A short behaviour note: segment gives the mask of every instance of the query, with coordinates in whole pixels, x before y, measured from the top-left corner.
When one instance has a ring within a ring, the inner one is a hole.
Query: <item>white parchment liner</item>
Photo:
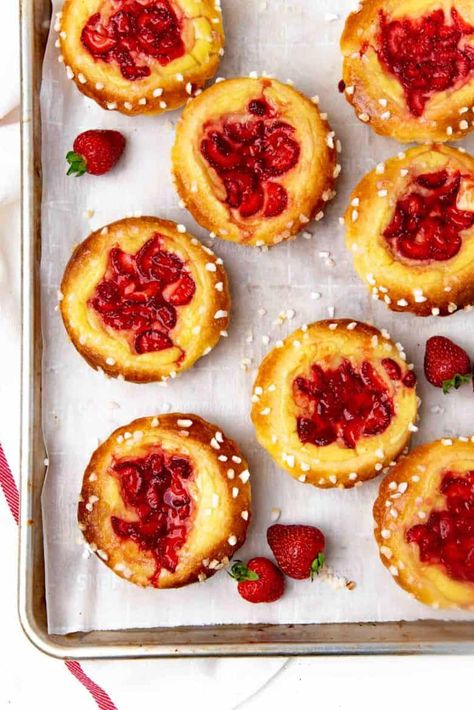
[[[450,335],[474,352],[473,314],[460,313],[444,319],[418,319],[411,315],[393,314],[382,304],[372,301],[353,269],[351,257],[343,245],[343,229],[338,222],[350,191],[360,177],[378,162],[402,149],[395,142],[377,136],[358,120],[337,90],[341,61],[338,44],[345,16],[353,2],[331,0],[222,0],[228,44],[218,75],[232,77],[266,70],[283,81],[290,79],[309,96],[317,94],[343,147],[337,197],[321,222],[306,227],[316,237],[283,244],[266,253],[215,240],[212,246],[228,268],[234,304],[228,338],[191,370],[164,387],[154,383],[142,386],[106,379],[86,365],[68,341],[56,307],[58,286],[73,246],[98,227],[135,212],[174,219],[210,245],[212,241],[180,207],[170,179],[170,152],[178,111],[158,117],[130,118],[101,109],[80,94],[58,62],[56,35],[52,30],[45,61],[42,92],[43,146],[43,183],[42,282],[44,353],[43,423],[50,465],[43,496],[49,632],[63,634],[78,630],[233,623],[283,623],[408,620],[422,618],[468,619],[468,614],[438,612],[419,604],[397,587],[379,560],[372,534],[371,508],[378,486],[378,479],[352,491],[321,491],[296,482],[279,469],[257,444],[249,417],[251,387],[257,365],[274,343],[301,324],[334,315],[365,320],[388,329],[395,341],[402,342],[421,376],[424,341],[435,332]],[[328,536],[327,556],[333,569],[358,583],[355,591],[335,590],[325,582],[287,582],[287,594],[276,604],[254,606],[241,600],[225,571],[203,584],[172,591],[141,590],[114,575],[100,560],[84,551],[76,521],[76,508],[83,472],[94,448],[117,427],[141,416],[170,411],[194,412],[214,422],[239,442],[250,463],[254,500],[254,520],[246,546],[237,554],[242,558],[269,553],[265,537],[273,507],[282,509],[281,521],[316,523]],[[103,177],[66,178],[65,155],[77,133],[90,128],[119,128],[129,139],[125,157],[114,171]],[[420,378],[422,424],[412,443],[474,431],[474,400],[470,386],[447,397]],[[273,324],[280,311],[294,309],[296,316],[282,325]],[[244,357],[252,360],[248,372],[241,368]],[[473,138],[463,141],[464,147],[474,146]],[[261,341],[267,333],[272,338],[268,345]]]

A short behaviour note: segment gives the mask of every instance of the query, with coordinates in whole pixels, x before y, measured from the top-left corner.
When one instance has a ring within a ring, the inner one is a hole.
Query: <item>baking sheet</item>
[[[401,341],[421,375],[424,342],[431,334],[444,333],[474,352],[473,314],[459,313],[444,319],[419,319],[407,314],[392,314],[384,305],[373,301],[353,270],[351,257],[343,245],[343,230],[338,221],[354,183],[378,162],[400,150],[398,143],[377,136],[358,120],[337,90],[341,60],[337,45],[345,17],[354,2],[329,0],[222,0],[227,39],[226,53],[218,74],[224,78],[266,71],[283,81],[289,79],[310,97],[316,94],[343,146],[338,192],[323,221],[306,225],[305,236],[266,252],[210,239],[185,210],[180,209],[170,178],[170,151],[178,111],[158,117],[130,118],[102,110],[79,93],[57,60],[56,35],[52,30],[46,53],[41,99],[43,124],[42,311],[44,345],[43,420],[49,463],[43,498],[49,633],[63,634],[80,630],[234,623],[286,623],[407,620],[427,618],[468,619],[473,615],[438,611],[423,606],[398,588],[380,562],[372,533],[371,507],[379,485],[377,479],[351,491],[319,490],[295,481],[282,471],[257,444],[249,416],[251,388],[257,365],[276,342],[301,324],[332,316],[365,320],[388,329],[395,341]],[[238,553],[239,559],[269,553],[265,537],[274,507],[281,510],[281,522],[307,522],[321,526],[328,538],[327,558],[336,575],[356,581],[356,588],[349,592],[338,578],[304,583],[287,580],[287,593],[277,604],[253,606],[240,599],[224,571],[205,583],[178,590],[139,589],[119,578],[83,546],[76,522],[76,508],[83,472],[94,448],[116,428],[135,418],[169,411],[194,412],[214,422],[239,442],[248,459],[252,475],[254,519],[246,545]],[[57,309],[57,292],[63,270],[74,246],[96,228],[130,214],[158,215],[184,224],[222,257],[229,273],[234,304],[228,338],[188,372],[164,386],[160,384],[136,385],[109,379],[89,368],[68,341]],[[470,386],[448,397],[420,379],[422,425],[411,441],[415,444],[443,436],[470,435],[474,430],[474,401]],[[112,174],[101,177],[66,178],[65,155],[77,134],[92,127],[119,129],[128,137],[127,153]],[[294,316],[277,323],[281,311]],[[461,142],[474,151],[474,138]],[[55,0],[56,12],[63,3]]]

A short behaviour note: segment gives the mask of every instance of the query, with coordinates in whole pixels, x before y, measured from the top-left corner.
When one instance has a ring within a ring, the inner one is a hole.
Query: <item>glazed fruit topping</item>
[[[402,378],[402,374],[400,366],[397,362],[390,358],[386,358],[382,360],[382,364],[387,373],[389,377],[393,381],[400,381]]]
[[[147,77],[151,74],[150,64],[154,59],[164,66],[185,54],[181,23],[168,0],[112,0],[107,0],[104,8],[107,12],[97,13],[91,16],[82,31],[81,38],[82,43],[95,58],[110,63],[117,63],[123,76],[132,81]]]
[[[128,331],[130,344],[134,351],[139,354],[154,352],[170,348],[174,345],[170,333],[176,325],[178,317],[177,308],[190,304],[195,292],[195,283],[191,275],[186,271],[184,262],[174,253],[166,251],[163,247],[163,237],[156,233],[152,238],[147,241],[135,255],[127,253],[117,246],[110,250],[107,270],[89,302],[89,306],[98,312],[106,325],[116,330]]]
[[[390,379],[395,382],[400,381],[408,388],[412,388],[416,385],[417,379],[415,373],[411,370],[407,370],[403,375],[400,365],[391,358],[385,358],[382,360],[382,364]]]
[[[474,471],[470,471],[465,476],[449,471],[444,474],[439,491],[445,496],[445,508],[432,510],[426,523],[413,526],[407,531],[406,536],[407,541],[416,543],[419,548],[419,557],[423,563],[443,565],[448,575],[455,580],[474,583]]]
[[[357,370],[345,358],[337,368],[324,370],[319,364],[312,364],[310,378],[296,377],[293,384],[293,393],[295,401],[302,412],[297,418],[297,432],[302,444],[311,443],[317,446],[326,446],[338,441],[345,447],[353,449],[361,437],[382,434],[389,425],[394,415],[393,398],[386,383],[370,362],[364,361]]]
[[[156,570],[154,578],[158,577],[162,567],[174,573],[178,564],[179,552],[186,540],[194,510],[194,503],[189,491],[189,484],[193,478],[193,466],[187,457],[179,455],[171,455],[157,448],[152,450],[147,456],[141,458],[116,461],[109,472],[118,479],[123,500],[126,506],[133,514],[134,520],[125,520],[116,516],[111,516],[111,524],[116,535],[121,539],[132,540],[143,550],[151,552],[156,560]]]
[[[423,114],[426,103],[433,94],[460,86],[470,80],[474,66],[474,48],[470,46],[467,38],[474,33],[474,27],[465,22],[456,10],[452,7],[450,16],[445,16],[443,9],[439,9],[426,16],[412,20],[408,18],[389,20],[382,12],[380,20],[380,34],[378,42],[378,55],[380,60],[391,73],[395,75],[403,87],[408,107],[411,113],[418,118]]]
[[[459,252],[462,242],[461,232],[474,225],[474,211],[458,209],[457,203],[461,185],[461,174],[457,171],[442,170],[432,173],[422,174],[414,178],[405,195],[398,199],[392,219],[383,233],[394,253],[407,259],[418,261],[443,261],[452,258]]]
[[[300,146],[296,139],[294,128],[289,124],[278,119],[276,112],[265,99],[252,99],[247,105],[247,113],[243,114],[225,116],[218,122],[205,127],[205,134],[200,145],[202,155],[218,174],[225,187],[227,206],[238,211],[241,218],[248,218],[260,212],[267,218],[279,216],[288,207],[288,191],[274,179],[288,173],[298,162],[300,155]]]

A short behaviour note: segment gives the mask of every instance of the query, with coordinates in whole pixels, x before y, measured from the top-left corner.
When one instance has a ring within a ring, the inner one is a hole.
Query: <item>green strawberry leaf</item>
[[[239,582],[246,581],[256,581],[260,578],[258,574],[252,570],[249,569],[246,564],[240,561],[236,561],[232,566],[230,572],[227,573],[234,579]]]
[[[325,557],[324,553],[320,552],[313,561],[311,565],[311,569],[310,574],[311,580],[312,582],[314,578],[314,574],[318,575],[322,569],[325,563]]]
[[[77,153],[73,151],[69,151],[66,156],[66,159],[70,166],[67,175],[74,175],[78,178],[87,172],[87,162],[85,158]]]
[[[463,384],[472,381],[472,374],[462,374],[456,373],[454,377],[448,380],[443,381],[442,385],[442,389],[444,394],[448,394],[453,388],[457,390]]]

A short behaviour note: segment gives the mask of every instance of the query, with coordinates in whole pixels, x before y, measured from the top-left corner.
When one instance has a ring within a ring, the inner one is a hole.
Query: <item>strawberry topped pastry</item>
[[[56,28],[59,33],[60,59],[65,65],[68,78],[72,79],[82,93],[93,99],[104,108],[131,115],[143,113],[159,113],[179,107],[199,92],[206,81],[214,75],[223,52],[224,36],[220,6],[215,0],[67,0],[57,18]]]
[[[324,549],[325,545],[325,537],[319,529],[309,525],[290,525],[274,524],[267,531],[267,541],[277,561],[279,567],[286,576],[300,580],[309,578],[313,580],[314,575],[318,575],[325,563]]]
[[[140,383],[167,379],[192,366],[197,359],[209,352],[222,336],[226,336],[230,305],[226,273],[220,259],[187,232],[184,226],[155,218],[145,217],[120,220],[94,233],[76,248],[65,271],[59,296],[61,313],[68,334],[75,347],[91,366],[113,376]]]
[[[325,488],[330,487],[350,488],[377,475],[394,461],[409,441],[417,415],[416,376],[406,362],[406,357],[400,344],[395,345],[386,330],[380,331],[364,323],[342,319],[317,322],[296,331],[265,357],[260,366],[253,390],[252,417],[258,440],[280,466],[298,481]]]
[[[424,361],[424,367],[426,379],[434,386],[442,388],[443,392],[446,394],[453,389],[458,389],[464,383],[472,381],[472,372],[470,359],[466,351],[449,339],[443,336],[433,336],[427,340]]]
[[[197,221],[215,236],[249,246],[270,246],[296,235],[313,218],[322,219],[327,202],[334,196],[333,186],[340,169],[336,164],[337,141],[326,120],[320,113],[316,104],[289,86],[268,78],[238,78],[217,83],[187,106],[178,124],[172,156],[175,181],[180,196]]]
[[[369,124],[377,133],[389,136],[403,142],[432,140],[443,141],[461,138],[472,129],[471,109],[474,98],[474,8],[468,0],[452,0],[443,4],[425,0],[413,3],[408,0],[363,0],[359,8],[348,16],[341,40],[341,49],[344,57],[343,78],[340,88],[354,108],[359,120]]]
[[[192,414],[169,414],[139,419],[117,430],[95,451],[85,472],[78,507],[78,524],[90,549],[118,575],[137,585],[164,588],[178,587],[197,581],[202,582],[226,565],[245,540],[250,518],[251,494],[247,464],[236,444],[225,436],[217,427]],[[227,474],[231,467],[235,474],[232,478]]]
[[[79,177],[87,173],[93,175],[103,175],[111,170],[119,160],[124,150],[126,142],[122,134],[118,131],[106,130],[89,130],[77,136],[74,142],[73,151],[68,152],[66,158],[70,166],[67,174]]]
[[[409,311],[421,316],[438,315],[447,316],[474,303],[474,158],[465,152],[439,144],[413,148],[378,165],[360,181],[353,191],[345,214],[346,244],[352,253],[356,270],[367,284],[374,299],[383,301],[390,309],[397,311]]]
[[[374,506],[375,532],[381,559],[397,583],[420,601],[435,608],[458,608],[474,610],[474,443],[465,436],[458,439],[444,439],[421,446],[400,460],[381,484],[379,494]]]

